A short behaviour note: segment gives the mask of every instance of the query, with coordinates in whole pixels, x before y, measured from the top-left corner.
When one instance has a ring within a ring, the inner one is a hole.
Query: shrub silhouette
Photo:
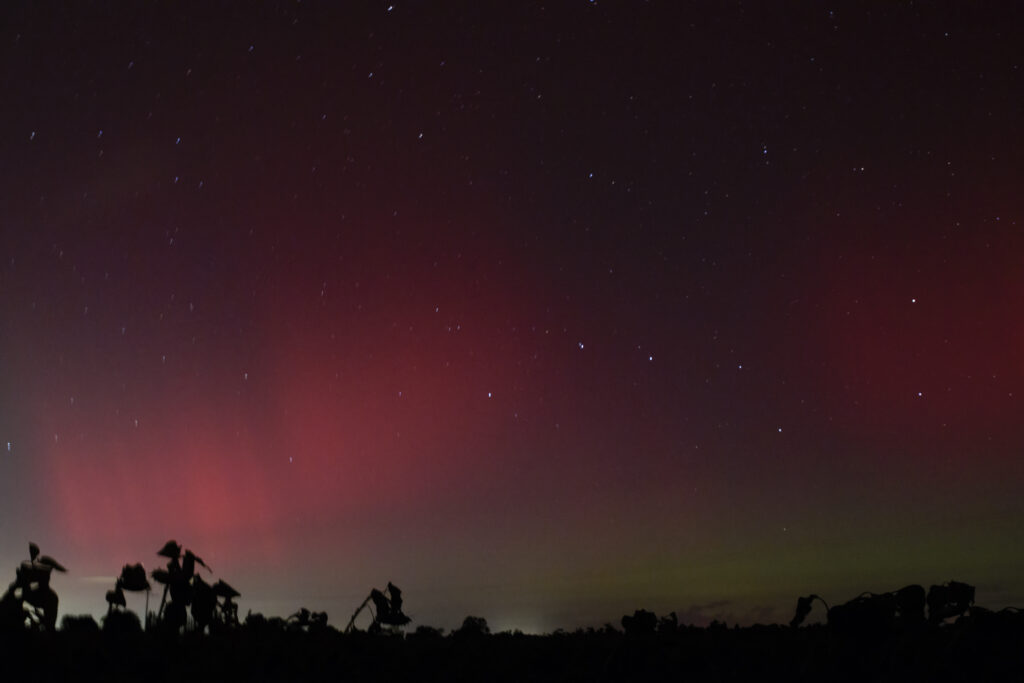
[[[443,637],[444,633],[444,629],[426,625],[419,625],[411,635],[410,633],[410,637],[421,639],[439,639]]]
[[[928,592],[927,599],[929,622],[938,623],[947,618],[963,616],[974,603],[975,593],[975,587],[968,584],[956,581],[952,581],[942,585],[932,585]]]
[[[461,637],[480,637],[490,634],[490,628],[485,618],[476,616],[466,616],[463,621],[461,627],[452,634]]]
[[[658,622],[658,628],[657,626],[658,633],[673,633],[678,630],[678,617],[674,611],[665,616],[660,618]]]
[[[142,625],[138,615],[131,611],[127,610],[121,611],[113,611],[107,614],[103,619],[103,631],[107,633],[120,634],[136,634],[142,632]]]
[[[101,629],[92,615],[64,615],[61,620],[60,625],[60,631],[70,634],[83,634],[98,633]]]
[[[645,636],[654,634],[658,624],[658,619],[655,613],[641,609],[635,611],[633,615],[624,615],[620,621],[627,636]]]
[[[879,594],[867,592],[845,603],[830,607],[826,601],[816,594],[798,598],[796,612],[789,625],[793,627],[799,626],[811,611],[815,600],[819,600],[826,607],[828,628],[841,632],[864,634],[880,634],[897,627],[905,628],[918,626],[924,623],[924,612],[926,601],[928,608],[928,619],[933,625],[951,616],[963,616],[970,608],[974,600],[974,587],[964,583],[952,581],[941,586],[932,586],[926,597],[923,587],[919,585],[910,585],[891,592]]]
[[[326,612],[312,612],[306,608],[301,608],[299,611],[289,616],[287,623],[289,630],[310,632],[312,633],[321,632],[327,629],[328,621],[328,616]]]

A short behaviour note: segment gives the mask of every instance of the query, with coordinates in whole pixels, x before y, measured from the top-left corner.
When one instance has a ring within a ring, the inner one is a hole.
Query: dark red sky
[[[54,581],[66,612],[101,612],[106,583],[128,561],[157,566],[156,550],[172,536],[193,549],[242,592],[242,608],[287,615],[302,606],[325,610],[341,625],[371,587],[397,582],[415,621],[449,627],[476,613],[496,627],[545,630],[611,621],[638,607],[679,612],[685,620],[786,620],[796,595],[815,590],[833,601],[912,583],[970,580],[988,606],[1024,603],[1024,420],[1024,236],[1021,232],[1024,98],[1018,12],[1002,4],[956,10],[909,2],[806,4],[781,12],[734,3],[600,2],[263,4],[156,3],[112,13],[93,3],[57,13],[21,2],[0,9],[0,447],[0,565],[12,571],[31,538],[72,570]]]

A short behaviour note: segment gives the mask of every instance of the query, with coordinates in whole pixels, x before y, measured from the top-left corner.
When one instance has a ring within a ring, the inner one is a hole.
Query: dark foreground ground
[[[212,636],[159,637],[155,634],[58,631],[52,634],[15,633],[0,640],[0,681],[266,681],[607,681],[632,680],[715,681],[969,681],[1024,680],[1024,632],[1018,627],[987,628],[962,623],[879,635],[870,633],[840,637],[823,627],[686,628],[641,636],[628,636],[613,630],[530,636],[520,634],[371,636],[365,634],[343,635],[331,629],[316,633],[247,628]]]

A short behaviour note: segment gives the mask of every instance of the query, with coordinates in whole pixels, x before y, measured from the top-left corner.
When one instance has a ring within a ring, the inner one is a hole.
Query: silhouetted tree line
[[[125,565],[111,592],[102,628],[91,616],[64,616],[59,630],[54,628],[57,601],[48,577],[65,569],[34,546],[1,601],[0,680],[311,680],[578,681],[670,679],[696,681],[768,680],[815,681],[1012,680],[1018,678],[1024,658],[1024,615],[1014,607],[996,611],[974,605],[974,587],[957,581],[930,588],[910,586],[884,594],[865,593],[833,607],[816,594],[799,598],[791,625],[758,625],[739,629],[716,621],[706,628],[680,624],[675,612],[662,616],[643,609],[622,617],[620,624],[538,636],[513,632],[493,633],[484,617],[469,616],[451,633],[423,624],[406,634],[401,591],[390,582],[384,591],[373,589],[343,631],[329,625],[327,614],[302,608],[286,619],[251,613],[239,621],[234,589],[217,591],[198,574],[209,569],[201,559],[172,541],[158,552],[168,565],[147,575],[141,565]],[[150,578],[163,585],[160,608],[143,622],[126,608],[125,592],[148,592]],[[361,631],[352,625],[364,609],[370,611],[371,626]],[[818,603],[824,608],[824,623],[804,625]]]

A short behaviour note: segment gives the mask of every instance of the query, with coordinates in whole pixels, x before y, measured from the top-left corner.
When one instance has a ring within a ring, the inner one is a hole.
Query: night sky
[[[472,613],[494,627],[541,631],[605,623],[642,606],[692,623],[788,621],[798,595],[814,591],[834,602],[911,583],[974,582],[983,606],[1024,604],[1024,52],[1016,3],[768,2],[302,2],[66,4],[59,12],[40,3],[4,3],[0,17],[0,569],[11,581],[31,539],[71,570],[53,579],[64,613],[102,613],[113,576],[129,561],[161,566],[155,551],[175,537],[242,593],[240,609],[287,616],[302,606],[323,610],[341,627],[373,586],[400,585],[413,622],[451,628]]]

